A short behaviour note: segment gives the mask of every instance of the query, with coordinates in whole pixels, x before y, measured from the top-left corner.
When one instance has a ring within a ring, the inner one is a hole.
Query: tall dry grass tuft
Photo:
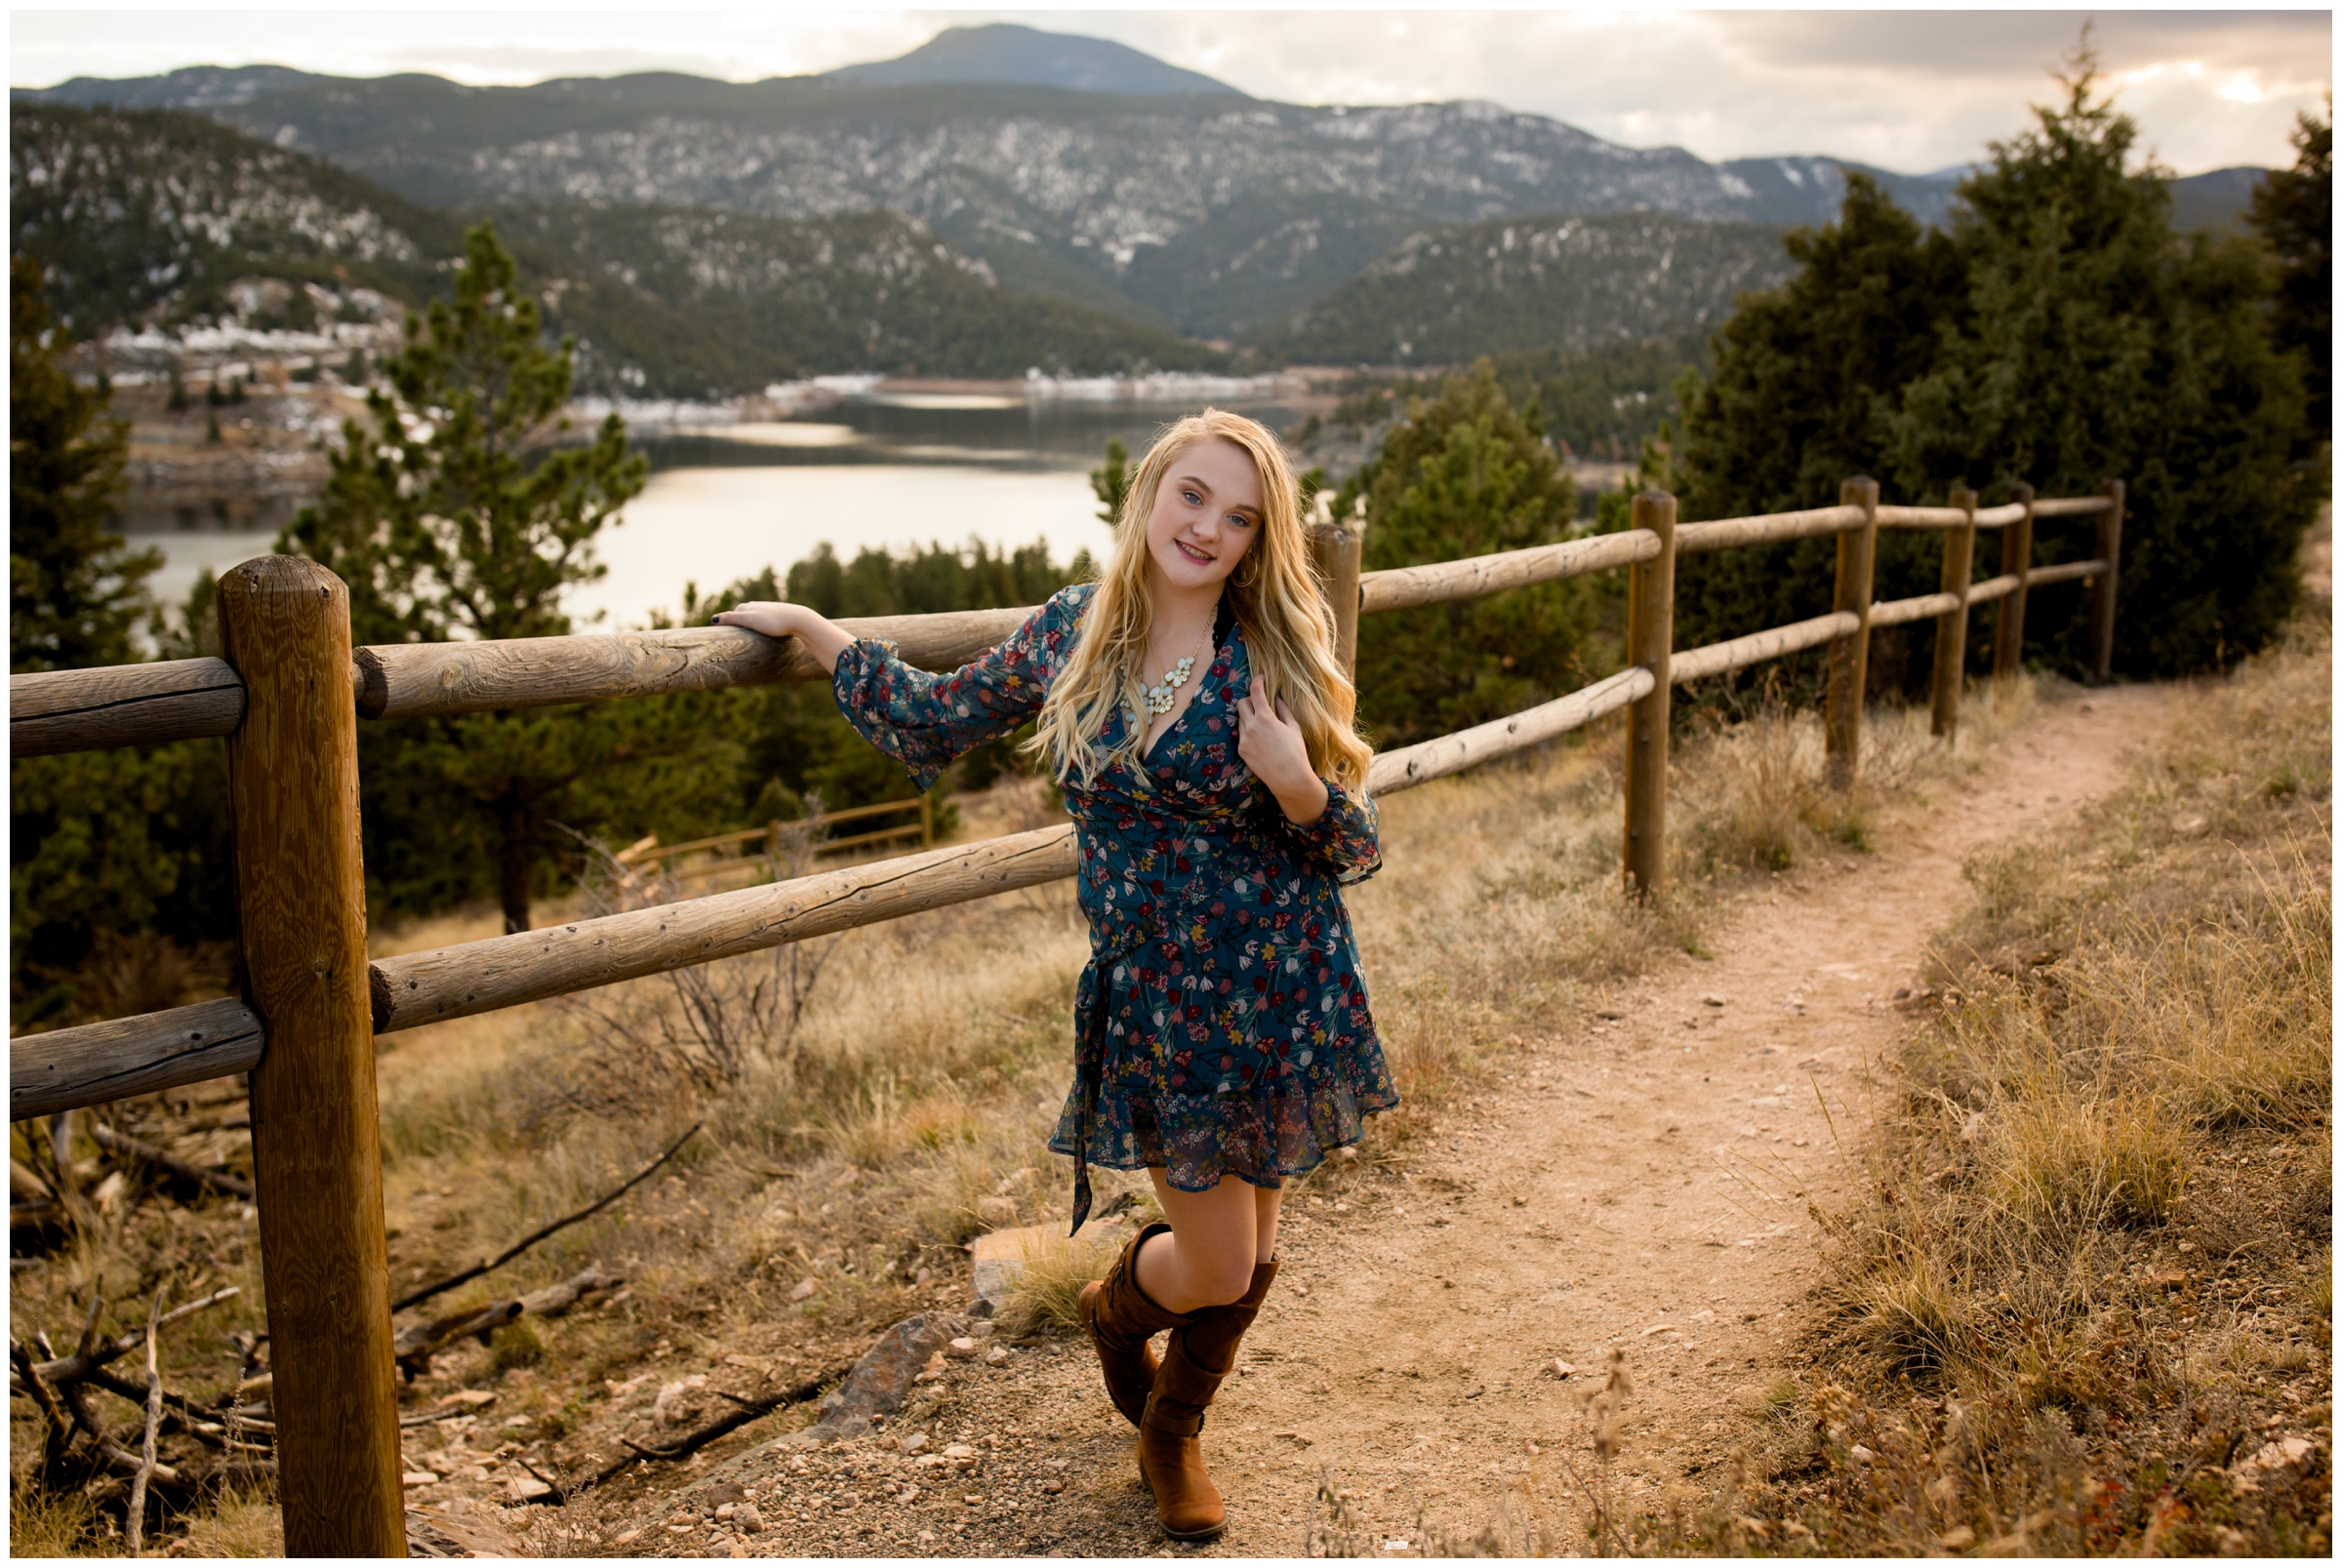
[[[1906,1091],[1875,1129],[1869,1199],[1827,1219],[1833,1257],[1821,1387],[1803,1399],[1811,1424],[1775,1439],[1759,1510],[1834,1552],[2322,1552],[2330,1531],[2331,882],[2329,642],[2323,627],[2303,624],[2284,646],[2196,695],[2127,785],[2069,831],[1981,855],[1968,868],[1977,904],[1946,940],[1901,1065]]]

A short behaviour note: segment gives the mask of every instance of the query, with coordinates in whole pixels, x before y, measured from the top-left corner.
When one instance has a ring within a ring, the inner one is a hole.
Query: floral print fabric
[[[1075,1228],[1089,1213],[1088,1163],[1125,1170],[1157,1165],[1181,1190],[1208,1191],[1227,1174],[1271,1188],[1360,1137],[1363,1116],[1398,1104],[1380,1047],[1340,886],[1369,876],[1381,865],[1374,804],[1329,783],[1327,809],[1309,826],[1296,825],[1236,754],[1236,703],[1250,688],[1241,626],[1232,626],[1188,706],[1138,766],[1118,762],[1086,784],[1064,783],[1079,849],[1077,899],[1091,925],[1092,949],[1076,994],[1076,1079],[1049,1146],[1076,1157]],[[953,757],[1013,731],[1039,711],[1050,682],[1071,654],[1091,586],[1063,589],[990,654],[947,675],[910,668],[887,643],[864,638],[840,655],[833,685],[840,708],[859,731],[929,787]],[[1131,715],[1110,718],[1104,744],[1119,744]]]

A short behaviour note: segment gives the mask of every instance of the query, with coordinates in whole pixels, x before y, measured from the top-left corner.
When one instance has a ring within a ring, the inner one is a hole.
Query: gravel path
[[[1626,1501],[1647,1501],[1723,1462],[1787,1361],[1816,1265],[1808,1203],[1839,1199],[1869,1120],[1867,1067],[1908,1025],[1894,992],[1915,985],[1930,939],[1965,901],[1960,863],[1980,844],[2052,824],[2120,782],[2124,753],[2160,728],[2174,693],[2125,687],[2045,706],[1963,781],[1937,784],[1923,824],[1888,833],[1878,854],[1814,863],[1726,904],[1707,923],[1712,957],[1675,960],[1584,1014],[1541,1020],[1502,1092],[1453,1106],[1440,1128],[1408,1150],[1404,1177],[1361,1163],[1330,1169],[1289,1213],[1282,1274],[1205,1431],[1206,1456],[1232,1505],[1229,1534],[1189,1555],[1297,1555],[1324,1484],[1343,1496],[1360,1537],[1387,1553],[1420,1548],[1426,1524],[1450,1539],[1536,1514],[1577,1544],[1578,1490],[1560,1456],[1585,1468],[1576,1392],[1618,1347],[1635,1378],[1617,1480]],[[810,1452],[771,1442],[693,1475],[684,1491],[578,1526],[586,1539],[541,1546],[639,1555],[1170,1554],[1135,1470],[1129,1428],[1104,1400],[1085,1345],[1057,1341],[1013,1350],[1002,1365],[958,1360],[881,1435]],[[914,1430],[928,1451],[900,1451]]]

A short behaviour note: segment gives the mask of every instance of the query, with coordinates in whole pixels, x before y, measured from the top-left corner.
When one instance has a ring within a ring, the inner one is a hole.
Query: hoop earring
[[[1232,576],[1233,583],[1237,587],[1249,590],[1258,580],[1258,562],[1256,557],[1248,555]]]

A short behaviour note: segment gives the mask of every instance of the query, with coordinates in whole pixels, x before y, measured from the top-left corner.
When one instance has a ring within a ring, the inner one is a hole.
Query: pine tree
[[[349,421],[319,505],[303,509],[279,544],[315,557],[350,585],[354,633],[360,643],[561,635],[573,629],[560,601],[568,588],[602,577],[592,542],[643,487],[648,463],[627,450],[623,422],[612,415],[585,444],[563,443],[575,345],[546,346],[537,302],[517,290],[514,261],[485,223],[470,231],[452,298],[410,319],[405,348],[384,363],[367,402],[373,427]],[[476,893],[484,860],[508,931],[528,929],[530,901],[575,847],[565,828],[587,830],[609,822],[685,831],[730,804],[739,755],[720,703],[695,696],[487,714],[365,732],[369,873],[393,908],[427,908]]]
[[[1446,382],[1433,399],[1415,398],[1371,463],[1350,478],[1333,503],[1336,517],[1351,516],[1359,498],[1365,500],[1364,566],[1371,571],[1558,543],[1575,528],[1575,487],[1542,433],[1543,416],[1536,402],[1514,409],[1485,360]],[[1429,606],[1373,617],[1360,623],[1358,657],[1359,710],[1382,745],[1399,744],[1468,727],[1560,696],[1584,676],[1582,645],[1593,621],[1594,592],[1581,581],[1520,588],[1490,598]]]
[[[16,671],[84,667],[135,661],[132,633],[147,609],[145,580],[163,564],[159,550],[130,551],[111,522],[127,453],[127,424],[104,416],[105,397],[76,384],[61,363],[37,265],[20,259],[11,267],[11,670]]]
[[[2308,444],[2331,440],[2332,277],[2331,272],[2332,206],[2330,97],[2328,117],[2300,113],[2292,140],[2298,157],[2292,170],[2271,170],[2254,188],[2248,221],[2279,259],[2275,334],[2280,347],[2301,354],[2306,364],[2304,435]]]

